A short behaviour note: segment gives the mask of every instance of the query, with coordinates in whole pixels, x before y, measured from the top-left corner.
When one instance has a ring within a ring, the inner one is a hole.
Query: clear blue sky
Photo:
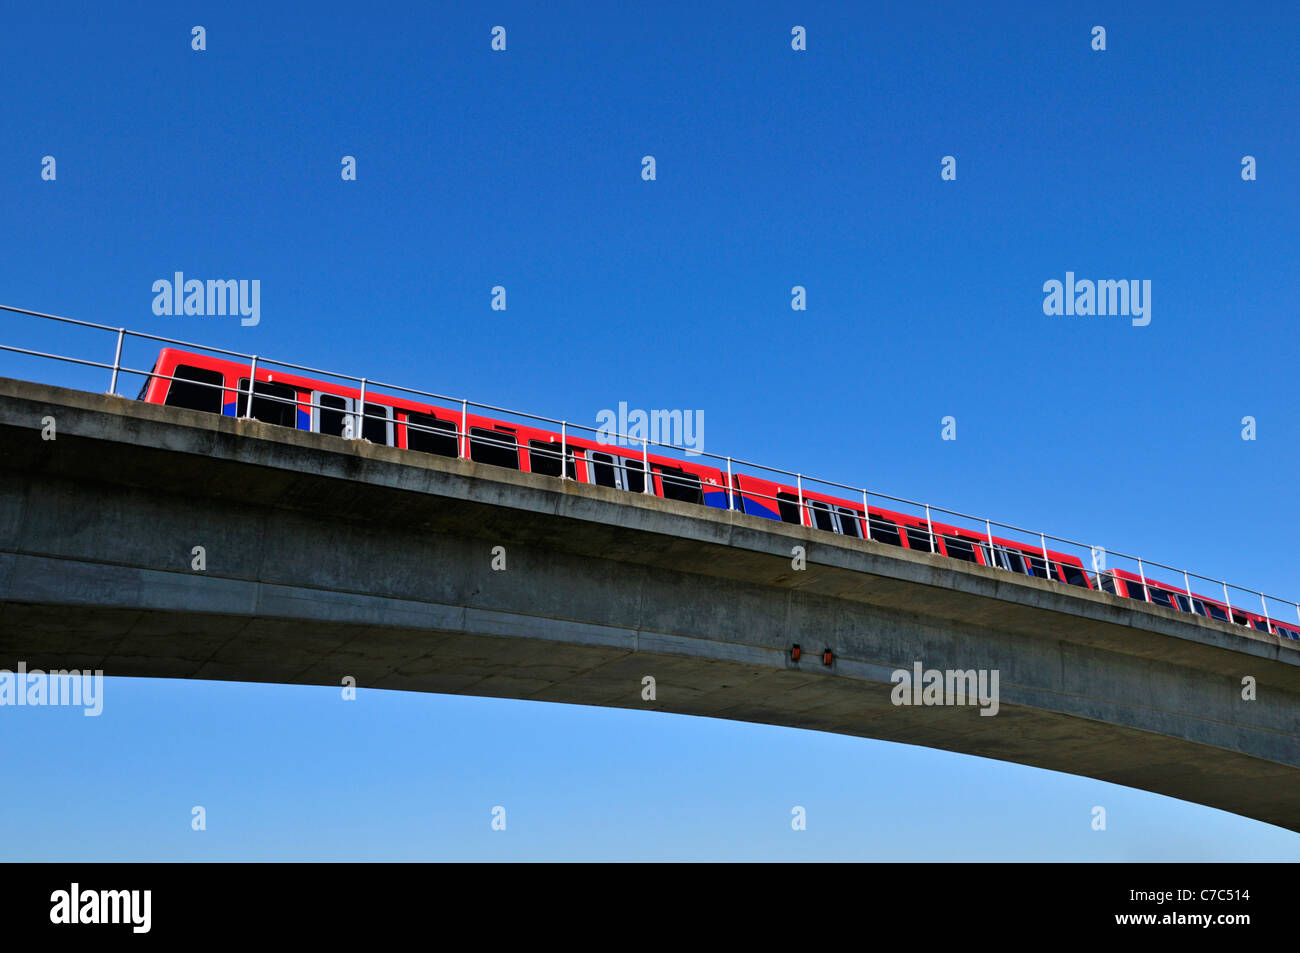
[[[207,7],[49,3],[6,10],[1,25],[0,302],[356,373],[587,423],[616,405],[703,410],[707,448],[1093,541],[1296,598],[1296,285],[1300,166],[1294,3],[690,4],[496,4],[479,12],[387,3],[275,5],[233,2]],[[370,692],[344,705],[336,689],[112,679],[100,719],[57,709],[0,711],[0,747],[10,768],[0,801],[0,856],[25,859],[748,858],[1225,860],[1300,858],[1300,836],[1210,810],[1089,780],[904,746],[724,721],[498,700]],[[261,324],[247,329],[230,317],[155,317],[151,284],[173,274],[261,280]],[[1044,316],[1042,284],[1066,275],[1152,280],[1152,320]],[[5,316],[2,341],[111,358],[111,349]],[[2,356],[0,374],[106,390],[105,378]],[[1108,831],[1089,830],[1092,805],[1108,807]],[[208,831],[189,830],[193,804],[208,808]],[[508,808],[508,831],[489,831],[492,806]],[[507,287],[508,311],[489,310],[491,286]],[[791,286],[807,287],[808,311],[790,310]],[[808,808],[808,831],[790,831],[794,804]],[[793,25],[808,28],[807,52],[790,50]],[[958,180],[940,181],[942,156],[956,156]],[[357,181],[340,179],[341,156],[357,157]],[[1241,180],[1242,156],[1257,157],[1258,181]],[[507,27],[507,52],[488,48],[496,24]],[[944,415],[957,418],[958,440],[939,439]],[[190,49],[193,25],[207,28],[207,51]],[[657,158],[657,181],[640,179],[645,154]],[[1245,415],[1257,418],[1258,440],[1240,439]],[[1089,47],[1096,24],[1107,28],[1106,52]],[[43,156],[56,157],[57,179],[41,180]]]

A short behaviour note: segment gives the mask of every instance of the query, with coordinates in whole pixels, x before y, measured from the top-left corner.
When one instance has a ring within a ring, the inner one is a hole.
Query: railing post
[[[728,509],[735,510],[734,495],[734,485],[732,467],[732,458],[726,457],[727,469],[727,477]]]
[[[991,524],[990,520],[986,518],[986,533],[988,541],[989,549],[988,557],[990,566],[994,566],[996,558],[995,550],[991,528]]]
[[[354,415],[355,421],[353,435],[353,439],[362,439],[364,425],[365,405],[367,385],[367,381],[363,378],[360,383],[360,395],[357,407],[358,413]]]
[[[1229,596],[1228,588],[1225,581],[1222,582],[1225,605],[1227,609],[1228,620],[1229,624],[1234,622],[1233,615],[1233,611]]]
[[[937,553],[937,548],[935,544],[935,540],[932,523],[930,507],[927,503],[925,506],[927,529],[929,534],[930,550],[932,554]]]
[[[251,414],[255,384],[257,361],[257,355],[251,356],[250,374],[247,399],[244,417],[246,419],[251,419]]]
[[[1051,562],[1049,556],[1044,533],[1040,532],[1040,540],[1044,559],[1045,569],[1045,578],[1052,579]]]
[[[864,508],[864,522],[866,533],[864,539],[871,540],[871,530],[867,490],[863,489],[862,493]]]
[[[1272,632],[1271,618],[1270,618],[1264,594],[1261,591],[1260,596],[1266,622],[1266,631]]]
[[[1139,570],[1139,575],[1141,579],[1144,593],[1144,601],[1150,602],[1149,589],[1147,585],[1145,574],[1142,562],[1138,557],[1137,562]]]
[[[469,450],[467,430],[467,400],[462,400],[462,412],[460,448],[461,448],[460,459],[466,459],[469,457]]]
[[[797,474],[797,483],[798,505],[801,525],[809,525],[804,522],[805,517],[804,502],[802,490],[802,478],[801,474]]]
[[[644,486],[643,493],[653,495],[653,487],[652,478],[648,464],[648,438],[643,437],[643,480]]]
[[[1189,611],[1195,614],[1195,608],[1193,603],[1195,598],[1191,591],[1189,575],[1185,569],[1183,572],[1185,583],[1185,589],[1189,605]]]
[[[118,378],[125,331],[119,327],[116,345],[116,350],[111,380],[110,391],[110,395],[116,395]]]
[[[562,480],[567,479],[567,422],[562,421],[561,428],[561,472],[560,477]]]

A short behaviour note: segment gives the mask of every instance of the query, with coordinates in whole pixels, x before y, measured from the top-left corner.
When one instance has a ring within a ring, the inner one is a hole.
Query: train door
[[[642,461],[600,451],[588,451],[588,481],[593,484],[641,493],[645,491],[645,476]]]
[[[808,499],[806,501],[812,526],[823,531],[838,532],[838,521],[832,507],[824,501]]]
[[[1022,574],[1028,574],[1023,554],[1017,550],[1011,549],[1002,545],[994,545],[990,553],[986,544],[982,544],[986,551],[986,564]]]
[[[813,526],[819,529],[860,539],[861,534],[858,514],[849,508],[814,499],[807,499],[806,502]]]
[[[854,510],[841,506],[834,507],[839,532],[844,535],[855,538],[862,538],[861,525],[859,521],[859,514]]]
[[[311,395],[310,431],[351,439],[358,424],[358,403],[356,399],[325,392],[313,391]],[[365,402],[365,418],[361,425],[362,436],[369,442],[393,446],[393,421],[392,408],[379,404]]]

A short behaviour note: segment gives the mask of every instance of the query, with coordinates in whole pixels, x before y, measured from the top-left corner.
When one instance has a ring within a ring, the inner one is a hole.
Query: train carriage
[[[875,507],[865,510],[861,503],[741,474],[736,476],[736,508],[752,515],[808,526],[856,538],[863,538],[904,548],[1001,568],[1039,578],[1048,578],[1091,589],[1091,580],[1077,557],[1049,550],[1046,563],[1041,549],[997,537],[988,538],[961,528]],[[864,512],[869,512],[870,525],[865,521]]]
[[[248,406],[250,388],[249,365],[173,349],[163,349],[140,396],[144,401],[233,416],[248,416],[272,424],[348,438],[359,428],[361,437],[374,443],[451,457],[465,456],[474,461],[522,471],[561,476],[561,455],[567,476],[575,481],[646,493],[646,464],[649,468],[649,492],[660,497],[726,509],[728,490],[725,473],[716,468],[579,437],[569,436],[463,411],[367,391],[261,367],[253,374],[251,412]]]
[[[1266,616],[1237,607],[1230,607],[1223,601],[1201,595],[1173,585],[1146,578],[1128,571],[1116,569],[1103,573],[1102,590],[1138,601],[1143,601],[1184,612],[1192,613],[1220,621],[1229,621],[1264,632],[1271,632],[1286,638],[1300,640],[1300,624],[1281,623]]]

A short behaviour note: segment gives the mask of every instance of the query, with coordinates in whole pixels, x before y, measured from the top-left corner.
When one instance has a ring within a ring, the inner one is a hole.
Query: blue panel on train
[[[743,511],[748,515],[753,515],[775,520],[780,520],[780,516],[778,512],[765,506],[759,502],[742,496],[738,497],[743,504]]]

